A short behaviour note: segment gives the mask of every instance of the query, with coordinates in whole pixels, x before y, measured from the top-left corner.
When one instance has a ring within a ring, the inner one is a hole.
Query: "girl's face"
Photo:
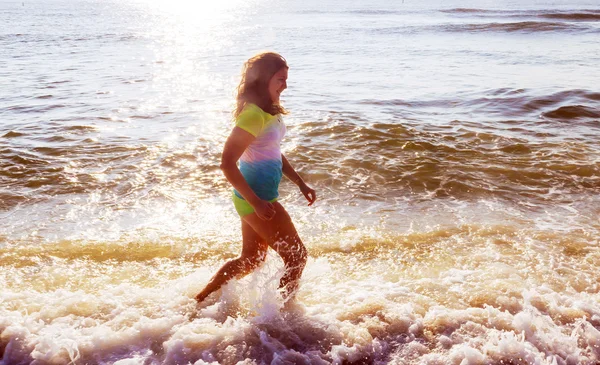
[[[273,76],[269,82],[268,89],[271,99],[274,104],[279,104],[280,99],[280,95],[287,87],[288,68],[284,67],[273,75]]]

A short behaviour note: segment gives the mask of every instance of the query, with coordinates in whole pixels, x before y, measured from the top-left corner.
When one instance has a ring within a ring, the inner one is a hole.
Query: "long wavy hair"
[[[279,54],[272,52],[264,52],[254,56],[244,63],[240,82],[237,88],[237,96],[236,98],[237,106],[234,112],[234,118],[237,118],[247,104],[251,103],[255,104],[264,111],[272,115],[289,113],[280,104],[276,104],[271,98],[268,88],[269,83],[274,74],[284,68],[289,68],[285,59]]]

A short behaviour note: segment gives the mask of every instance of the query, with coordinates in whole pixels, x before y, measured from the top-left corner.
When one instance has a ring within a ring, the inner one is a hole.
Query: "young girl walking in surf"
[[[288,66],[284,58],[277,53],[265,52],[252,57],[245,63],[237,95],[237,107],[234,113],[236,124],[225,144],[222,156],[221,168],[225,176],[234,188],[232,196],[233,203],[241,218],[243,242],[241,256],[224,264],[199,294],[195,298],[199,303],[232,278],[239,278],[248,274],[264,261],[269,246],[281,256],[285,265],[285,271],[279,286],[286,301],[293,297],[298,287],[301,274],[307,259],[307,252],[286,210],[277,200],[279,184],[283,174],[295,183],[311,205],[316,201],[316,193],[301,178],[281,152],[280,145],[286,130],[281,116],[288,113],[280,104],[280,95],[287,87]]]

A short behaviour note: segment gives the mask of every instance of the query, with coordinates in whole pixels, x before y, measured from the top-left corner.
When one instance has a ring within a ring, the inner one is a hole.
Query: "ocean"
[[[594,0],[469,1],[359,0],[223,0],[216,2],[173,0],[0,0],[0,364],[247,364],[418,364],[441,365],[494,364],[600,364],[600,5]],[[244,60],[265,49],[281,53],[289,63],[288,89],[282,94],[287,132],[282,148],[291,164],[317,192],[318,200],[311,208],[290,181],[282,181],[279,200],[289,212],[310,254],[294,308],[285,312],[277,287],[284,265],[272,250],[264,265],[245,278],[232,281],[198,307],[193,299],[221,264],[241,253],[241,224],[231,202],[231,187],[219,169],[222,148],[232,126],[235,92]]]

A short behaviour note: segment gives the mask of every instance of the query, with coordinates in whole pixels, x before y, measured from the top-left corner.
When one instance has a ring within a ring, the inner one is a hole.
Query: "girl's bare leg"
[[[230,279],[243,277],[259,266],[265,259],[268,246],[266,241],[258,235],[248,223],[242,220],[242,228],[243,244],[242,253],[240,257],[229,261],[223,265],[211,279],[206,286],[195,298],[199,303],[201,302],[212,293],[217,290]]]
[[[271,221],[262,220],[254,213],[243,217],[243,220],[248,223],[257,234],[265,240],[267,244],[277,252],[283,260],[285,265],[285,272],[280,282],[280,288],[284,289],[284,298],[286,301],[292,298],[298,288],[301,275],[307,260],[307,251],[300,238],[290,217],[284,208],[279,202],[273,203],[276,212],[274,217]]]

